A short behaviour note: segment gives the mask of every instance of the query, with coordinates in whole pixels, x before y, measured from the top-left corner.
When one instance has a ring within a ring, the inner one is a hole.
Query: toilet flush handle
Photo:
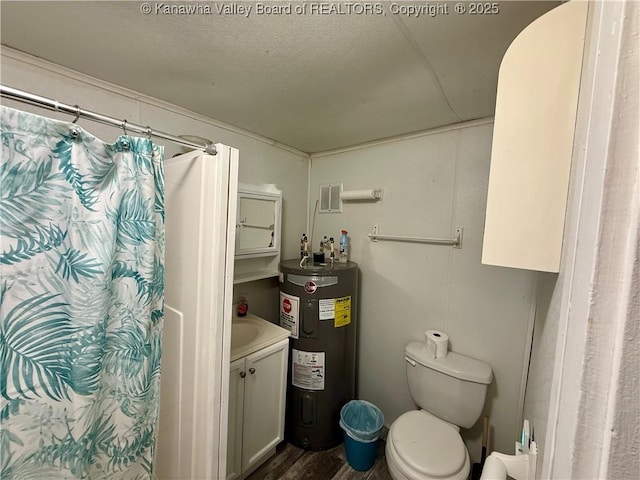
[[[415,367],[416,366],[416,362],[412,359],[406,356],[405,355],[405,359],[411,366]]]

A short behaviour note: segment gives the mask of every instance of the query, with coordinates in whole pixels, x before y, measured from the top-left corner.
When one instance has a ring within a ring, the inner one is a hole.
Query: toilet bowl
[[[410,342],[405,349],[405,355],[408,385],[411,396],[420,409],[406,412],[392,423],[386,440],[386,458],[391,477],[396,480],[466,480],[470,472],[470,461],[468,453],[459,432],[459,427],[469,428],[474,425],[482,412],[488,384],[493,380],[490,366],[480,361],[450,351],[443,357],[434,358],[426,349],[424,342]]]
[[[462,480],[467,479],[470,469],[470,462],[468,453],[457,428],[423,410],[414,410],[406,413],[399,417],[392,425],[387,437],[386,446],[386,461],[393,480]]]

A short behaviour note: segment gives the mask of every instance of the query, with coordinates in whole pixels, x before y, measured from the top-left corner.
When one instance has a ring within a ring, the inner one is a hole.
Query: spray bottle
[[[347,263],[348,259],[349,251],[349,239],[347,235],[349,231],[345,230],[341,230],[340,246],[339,255],[339,263]]]

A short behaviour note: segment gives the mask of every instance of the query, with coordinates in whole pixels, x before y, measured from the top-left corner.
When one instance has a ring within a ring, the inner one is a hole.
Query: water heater
[[[313,450],[327,449],[337,445],[342,441],[342,432],[339,426],[340,410],[345,403],[355,398],[358,266],[355,262],[318,264],[309,263],[300,268],[300,260],[287,260],[280,263],[280,325],[291,331],[285,431],[285,438],[295,446]]]

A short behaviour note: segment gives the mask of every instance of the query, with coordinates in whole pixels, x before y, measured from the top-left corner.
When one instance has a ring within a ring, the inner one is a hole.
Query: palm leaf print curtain
[[[72,123],[53,120],[1,106],[2,156],[0,164],[0,479],[151,479],[158,413],[164,286],[164,220],[163,149],[148,139],[123,135],[113,144],[107,144]]]

